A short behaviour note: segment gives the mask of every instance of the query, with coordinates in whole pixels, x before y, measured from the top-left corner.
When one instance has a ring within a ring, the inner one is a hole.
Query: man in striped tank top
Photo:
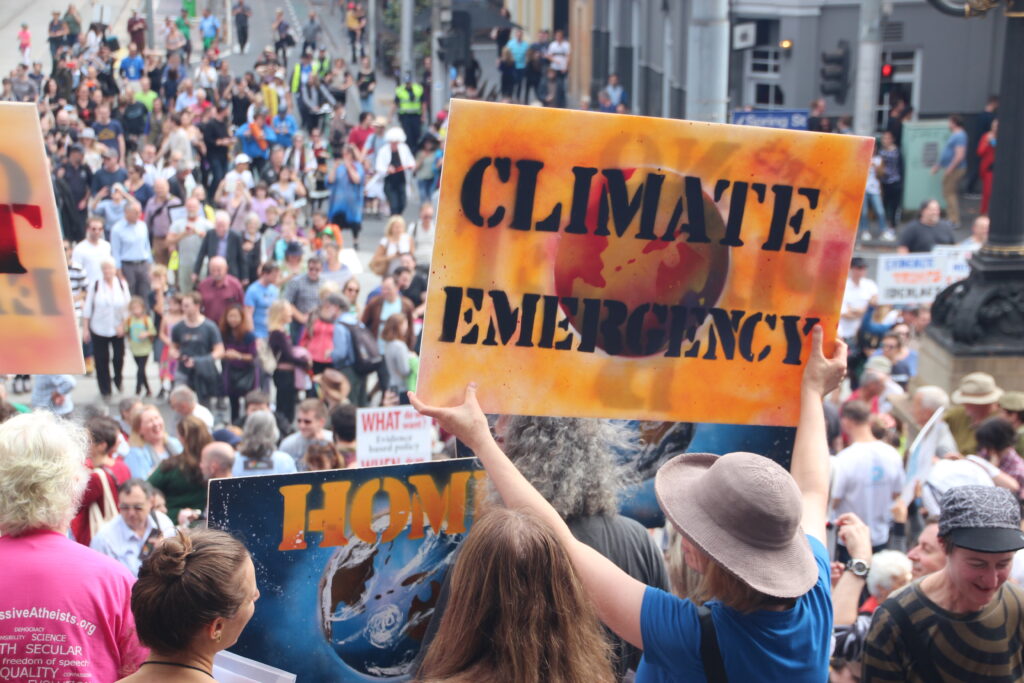
[[[1015,496],[1005,489],[993,487],[965,486],[950,488],[942,498],[938,537],[947,557],[946,567],[917,581],[884,602],[875,613],[865,646],[862,681],[907,681],[912,683],[940,681],[1005,682],[1024,680],[1024,589],[1007,582],[1015,551],[1024,547],[1024,534],[1020,527],[1020,508]]]

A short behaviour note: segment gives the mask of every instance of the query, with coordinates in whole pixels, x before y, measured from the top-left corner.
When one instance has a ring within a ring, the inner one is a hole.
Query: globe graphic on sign
[[[657,168],[623,168],[628,197],[633,198],[637,210],[623,236],[618,236],[612,212],[601,203],[606,201],[607,180],[602,176],[595,178],[589,197],[586,215],[587,234],[560,233],[554,267],[555,292],[559,296],[622,301],[631,312],[643,304],[705,308],[705,313],[693,320],[695,328],[706,318],[706,309],[716,305],[725,287],[729,265],[729,248],[719,243],[725,235],[725,221],[710,196],[702,192],[703,221],[707,242],[689,242],[688,228],[693,212],[687,205],[684,193],[684,174]],[[638,357],[662,354],[668,344],[667,335],[651,335],[652,331],[665,326],[665,320],[659,321],[653,311],[648,310],[637,328],[640,347],[627,343],[619,355]],[[637,238],[646,188],[640,189],[652,171],[665,175],[657,205],[653,240]],[[575,329],[580,330],[582,306],[573,311],[563,305],[563,311]],[[603,217],[607,217],[608,236],[593,235]],[[607,351],[602,335],[598,335],[597,347]],[[607,319],[608,311],[602,308],[601,323]],[[672,239],[663,239],[672,225]]]
[[[336,655],[350,668],[362,674],[384,680],[408,674],[419,649],[446,573],[453,559],[452,553],[464,535],[438,535],[428,528],[423,539],[408,540],[408,529],[389,543],[369,544],[353,536],[348,544],[337,549],[328,560],[319,584],[319,617],[323,634]],[[388,527],[389,515],[383,514],[374,518],[373,529],[379,536]]]

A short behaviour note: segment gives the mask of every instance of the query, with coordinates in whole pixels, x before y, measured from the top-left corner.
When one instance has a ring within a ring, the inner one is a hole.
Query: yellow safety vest
[[[403,84],[398,87],[395,91],[396,97],[399,101],[398,112],[400,115],[405,114],[414,114],[419,115],[422,111],[422,103],[423,89],[421,85],[417,83],[413,83],[411,87],[411,95],[408,87]]]

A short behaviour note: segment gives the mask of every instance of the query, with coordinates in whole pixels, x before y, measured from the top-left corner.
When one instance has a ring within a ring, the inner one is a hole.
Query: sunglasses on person
[[[118,508],[122,511],[141,511],[145,509],[145,504],[120,504]]]
[[[296,420],[297,425],[298,424],[313,424],[313,419],[298,418]]]

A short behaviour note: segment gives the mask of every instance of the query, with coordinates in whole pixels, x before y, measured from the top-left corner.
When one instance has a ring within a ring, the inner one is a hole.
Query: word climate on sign
[[[485,411],[499,413],[784,425],[796,424],[799,383],[809,330],[819,321],[833,339],[866,179],[871,142],[865,138],[456,101],[451,110],[418,390],[426,400],[451,405],[470,380],[490,387],[481,393]]]

